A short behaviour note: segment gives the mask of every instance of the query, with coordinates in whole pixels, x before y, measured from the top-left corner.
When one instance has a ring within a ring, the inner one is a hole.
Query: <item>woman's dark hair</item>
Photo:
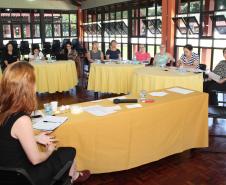
[[[40,49],[38,45],[34,45],[32,48],[32,55],[34,55],[34,50],[37,49],[40,51]]]
[[[117,41],[116,40],[112,40],[110,43],[111,46],[113,42],[117,43]]]
[[[92,44],[92,45],[97,44],[99,43],[97,41],[93,41]]]
[[[183,47],[191,51],[193,50],[193,46],[189,44],[188,44]]]
[[[223,55],[225,53],[226,49],[225,47],[223,50]]]
[[[67,54],[68,54],[67,44],[68,45],[72,46],[72,43],[69,41],[70,42],[65,43],[64,48],[64,53]]]
[[[13,43],[12,42],[8,42],[6,45],[6,51],[5,49],[7,55],[8,53],[8,46],[11,45],[12,45],[13,48],[12,53],[15,54],[17,52]]]

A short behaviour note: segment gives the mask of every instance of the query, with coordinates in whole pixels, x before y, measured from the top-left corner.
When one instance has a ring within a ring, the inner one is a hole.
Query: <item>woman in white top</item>
[[[29,55],[29,61],[42,60],[46,59],[45,58],[43,54],[38,47],[34,47],[32,50],[32,51]]]

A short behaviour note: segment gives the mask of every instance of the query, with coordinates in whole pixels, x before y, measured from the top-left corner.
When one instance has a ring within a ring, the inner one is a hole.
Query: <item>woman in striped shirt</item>
[[[198,68],[199,62],[199,55],[193,52],[193,46],[189,44],[188,44],[186,45],[185,45],[183,49],[184,51],[184,53],[180,58],[177,63],[178,68],[180,66],[191,68]]]

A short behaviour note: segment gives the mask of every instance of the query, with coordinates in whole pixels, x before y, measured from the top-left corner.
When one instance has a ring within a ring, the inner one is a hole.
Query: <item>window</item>
[[[39,38],[40,36],[40,24],[34,24],[33,27],[33,38]]]
[[[53,37],[52,30],[52,24],[45,24],[45,35],[48,39],[48,37]]]
[[[17,9],[0,9],[0,18],[1,22],[0,26],[2,26],[2,33],[0,33],[0,41],[4,44],[13,39],[16,40],[19,44],[21,40],[29,41],[30,45],[33,43],[38,43],[41,47],[41,33],[46,40],[47,41],[51,41],[55,38],[62,39],[62,37],[77,37],[77,14],[75,11],[55,10],[44,10],[44,13],[42,14],[43,11],[39,10]],[[40,20],[43,15],[44,17],[44,26],[41,31],[41,22]]]
[[[177,27],[175,38],[176,44],[175,48],[176,54],[176,60],[180,57],[183,52],[183,46],[186,44],[192,44],[194,48],[194,51],[198,53],[200,57],[200,63],[206,64],[208,69],[213,69],[222,58],[222,50],[225,46],[226,38],[226,0],[218,0],[214,1],[206,0],[177,0],[176,4],[179,5],[178,6],[175,18],[173,18],[174,22]]]
[[[226,0],[216,0],[216,9],[218,10],[222,10],[226,9]]]
[[[11,28],[9,24],[7,25],[3,25],[3,38],[11,38]]]
[[[134,55],[138,48],[139,44],[145,44],[148,51],[151,47],[150,51],[153,57],[158,47],[155,47],[161,44],[161,35],[162,27],[161,29],[162,19],[161,17],[162,13],[162,8],[160,2],[156,0],[154,1],[149,1],[141,3],[134,4],[130,2],[126,2],[115,5],[111,5],[97,8],[84,10],[84,25],[81,26],[84,32],[84,41],[86,46],[90,47],[92,41],[96,41],[101,42],[103,52],[105,53],[108,48],[109,50],[109,44],[112,40],[116,40],[118,43],[118,47],[121,51],[122,57],[124,59],[131,59],[133,55]],[[129,6],[131,8],[129,11]]]
[[[23,38],[30,38],[31,36],[30,28],[30,24],[23,24],[22,27],[23,32],[22,30],[23,33]]]
[[[61,25],[59,24],[54,24],[54,37],[61,37]]]
[[[19,25],[13,25],[13,38],[21,38],[21,26]]]

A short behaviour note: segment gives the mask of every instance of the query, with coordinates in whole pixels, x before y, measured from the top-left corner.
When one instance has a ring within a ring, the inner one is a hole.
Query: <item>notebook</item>
[[[67,117],[51,116],[44,116],[44,117],[40,119],[35,123],[33,124],[33,128],[39,130],[52,131],[54,130],[64,123],[68,119]]]

